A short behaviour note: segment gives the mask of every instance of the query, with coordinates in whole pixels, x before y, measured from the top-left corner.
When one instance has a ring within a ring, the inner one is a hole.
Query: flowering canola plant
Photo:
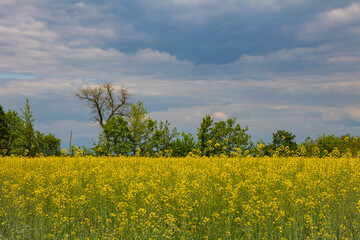
[[[348,157],[335,158],[273,157],[200,157],[170,158],[62,156],[30,158],[24,157],[0,157],[0,239],[360,239],[359,229],[360,217],[360,159]]]

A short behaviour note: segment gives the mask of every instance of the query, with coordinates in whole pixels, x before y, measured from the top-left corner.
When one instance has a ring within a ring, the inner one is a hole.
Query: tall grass
[[[1,157],[0,162],[0,239],[220,239],[339,239],[343,238],[360,239],[358,230],[360,221],[360,160],[352,158],[249,158],[198,158],[194,157],[180,158],[99,157],[42,157],[36,158],[14,157]]]

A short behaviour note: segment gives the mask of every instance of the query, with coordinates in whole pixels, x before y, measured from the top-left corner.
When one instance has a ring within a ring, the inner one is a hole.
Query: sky
[[[248,126],[252,141],[271,141],[273,132],[284,129],[296,135],[297,142],[302,142],[308,136],[314,139],[322,133],[340,135],[349,133],[353,136],[360,136],[360,2],[351,0],[167,0],[100,1],[0,0],[0,103],[5,110],[10,109],[20,112],[27,98],[36,118],[35,129],[41,132],[53,134],[62,140],[62,146],[68,146],[70,130],[73,134],[73,144],[89,146],[97,139],[100,130],[99,125],[93,122],[91,112],[85,103],[76,98],[75,92],[87,85],[94,85],[109,81],[118,86],[124,86],[131,92],[133,102],[142,101],[153,119],[170,122],[180,132],[189,132],[195,135],[203,117],[208,113],[217,121],[235,117],[242,127]]]

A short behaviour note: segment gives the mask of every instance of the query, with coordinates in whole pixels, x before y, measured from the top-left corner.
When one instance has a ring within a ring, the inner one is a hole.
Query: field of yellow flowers
[[[291,158],[247,157],[228,158],[224,157],[149,158],[139,157],[76,157],[0,157],[0,239],[302,239],[360,239],[360,159],[348,157],[336,158],[313,158],[295,157]]]

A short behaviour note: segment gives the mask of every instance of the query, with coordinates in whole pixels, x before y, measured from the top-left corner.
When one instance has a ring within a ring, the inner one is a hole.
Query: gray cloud
[[[313,20],[302,24],[301,26],[301,30],[299,34],[299,39],[306,41],[313,41],[322,40],[326,39],[326,41],[333,40],[344,40],[349,37],[353,37],[358,35],[358,30],[360,26],[360,3],[354,3],[350,5],[345,7],[328,10],[320,13],[315,16]]]
[[[40,0],[36,1],[2,1],[0,11],[0,89],[1,105],[18,111],[28,97],[37,119],[37,127],[44,132],[51,132],[67,141],[69,129],[76,132],[75,137],[82,143],[89,144],[91,138],[96,138],[99,130],[91,121],[90,111],[74,97],[74,92],[86,84],[95,84],[105,81],[112,81],[118,85],[122,84],[129,88],[135,100],[143,100],[153,118],[161,120],[167,119],[181,130],[195,132],[204,114],[210,114],[218,120],[228,117],[237,117],[241,125],[248,125],[255,139],[270,139],[271,133],[281,128],[293,131],[301,140],[308,135],[313,137],[323,132],[360,134],[359,128],[360,124],[358,102],[360,91],[359,73],[360,57],[357,40],[360,35],[359,14],[359,4],[351,0],[341,4],[337,1],[322,1],[315,3],[308,1],[263,1],[188,1],[184,0],[164,1],[138,1],[122,3],[108,3],[67,1],[67,3]]]

